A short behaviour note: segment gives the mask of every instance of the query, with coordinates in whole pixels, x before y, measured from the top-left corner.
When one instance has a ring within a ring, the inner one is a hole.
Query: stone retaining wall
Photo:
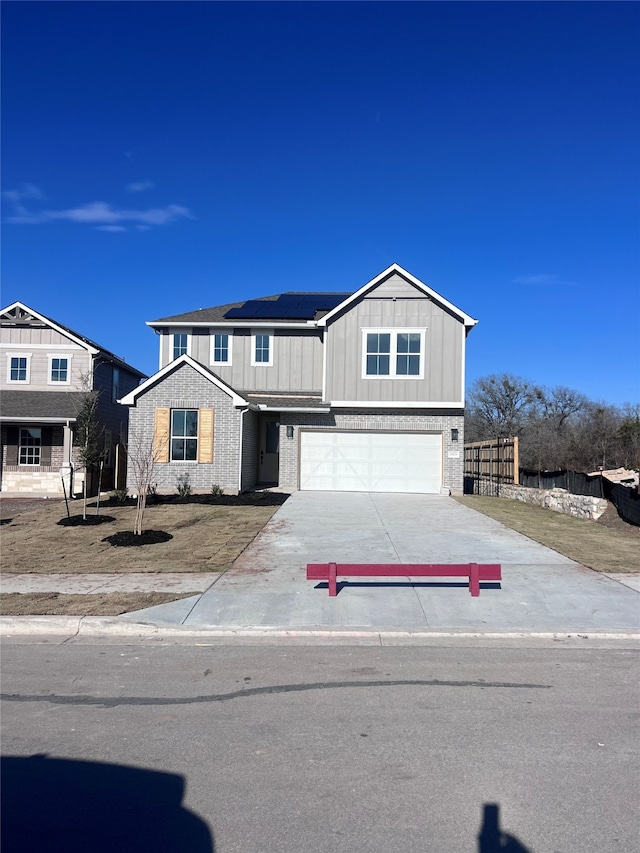
[[[557,488],[549,490],[542,490],[523,486],[509,485],[501,485],[499,491],[500,497],[517,500],[581,518],[596,520],[604,513],[607,507],[607,499],[572,494],[563,489]]]

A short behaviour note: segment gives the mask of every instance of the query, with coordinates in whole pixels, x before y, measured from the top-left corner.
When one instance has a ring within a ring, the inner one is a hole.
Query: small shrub
[[[191,495],[192,488],[190,482],[190,476],[188,472],[178,475],[176,485],[177,492],[180,499],[185,500]]]
[[[211,487],[211,491],[210,492],[211,496],[218,498],[223,496],[224,492],[222,488],[219,484],[214,483]]]
[[[124,488],[119,488],[114,491],[114,497],[117,504],[121,505],[125,505],[127,501],[128,497],[128,491],[126,487]]]
[[[147,504],[153,504],[157,503],[157,483],[155,484],[149,484],[147,492]]]

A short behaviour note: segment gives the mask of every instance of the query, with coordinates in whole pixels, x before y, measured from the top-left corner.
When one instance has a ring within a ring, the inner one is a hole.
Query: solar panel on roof
[[[327,311],[334,308],[351,294],[345,293],[287,293],[280,295],[276,300],[249,300],[241,306],[230,309],[224,314],[225,319],[272,319],[309,320],[313,319],[317,311]]]

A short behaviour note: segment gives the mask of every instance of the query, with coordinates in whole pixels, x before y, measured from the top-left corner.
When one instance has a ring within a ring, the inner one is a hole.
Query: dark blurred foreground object
[[[185,784],[182,776],[127,766],[53,758],[37,755],[30,757],[1,757],[1,853],[63,853],[101,853],[134,850],[138,853],[177,853],[182,850],[191,853],[213,853],[214,845],[210,831],[202,820],[182,806]]]
[[[502,831],[499,825],[499,806],[495,804],[484,804],[483,823],[478,838],[478,853],[530,853],[529,849],[520,843],[517,838]]]

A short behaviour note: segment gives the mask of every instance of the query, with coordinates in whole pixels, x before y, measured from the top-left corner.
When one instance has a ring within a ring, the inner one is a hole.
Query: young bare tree
[[[97,419],[97,411],[100,395],[100,391],[94,388],[91,373],[86,373],[79,376],[80,391],[74,392],[76,401],[76,429],[74,435],[74,443],[77,448],[77,457],[80,465],[84,470],[83,493],[83,519],[86,520],[87,504],[87,480],[90,472],[99,464],[102,457],[102,452],[99,447],[101,437],[103,430],[100,426]]]
[[[146,509],[148,496],[153,487],[158,463],[166,452],[166,439],[158,440],[157,436],[146,436],[136,432],[130,425],[127,446],[127,453],[131,475],[131,485],[137,496],[136,512],[134,526],[134,535],[141,535],[144,514]]]

